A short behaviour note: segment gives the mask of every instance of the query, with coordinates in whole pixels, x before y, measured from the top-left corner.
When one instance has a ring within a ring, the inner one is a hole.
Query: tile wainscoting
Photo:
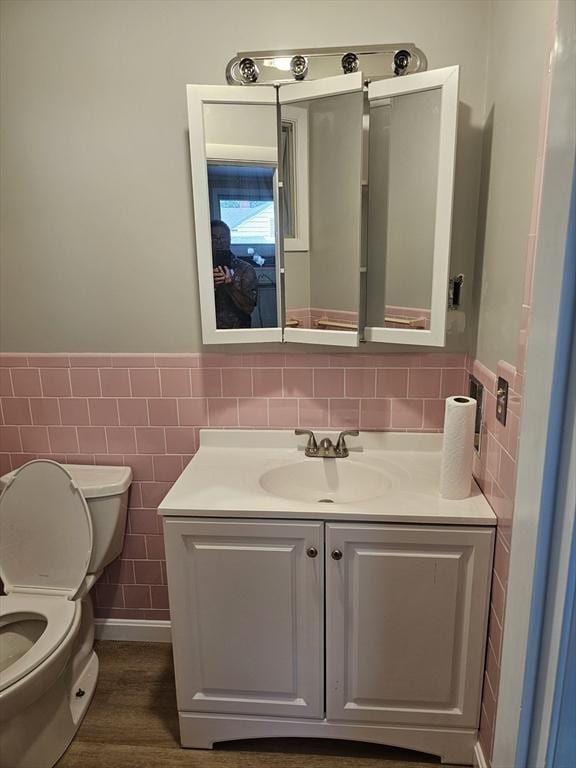
[[[477,481],[498,519],[492,583],[489,626],[480,729],[480,741],[485,757],[489,758],[492,752],[500,672],[505,603],[510,555],[511,528],[513,515],[520,425],[522,379],[514,367],[502,361],[498,364],[496,375],[477,360],[469,360],[468,369],[484,386],[483,419],[480,457],[475,454],[473,472]],[[496,420],[496,397],[498,376],[505,378],[509,384],[508,414],[505,427]]]
[[[465,355],[440,353],[395,355],[331,354],[225,354],[133,355],[28,354],[0,356],[0,471],[4,473],[36,457],[48,457],[63,462],[131,465],[134,473],[123,556],[108,568],[94,590],[96,615],[101,618],[140,619],[169,619],[164,550],[157,505],[196,451],[199,427],[236,428],[353,428],[404,431],[442,431],[445,397],[467,391]]]
[[[495,373],[463,354],[430,353],[397,355],[329,354],[242,354],[131,355],[28,354],[0,356],[0,470],[2,474],[36,457],[48,457],[63,462],[131,465],[134,475],[123,555],[105,571],[94,591],[97,618],[169,620],[163,536],[155,508],[198,448],[198,428],[353,428],[404,431],[442,431],[445,397],[468,392],[468,373],[474,374],[484,386],[482,456],[475,458],[474,474],[498,518],[480,738],[485,756],[491,755],[496,710],[520,423],[522,375],[503,361]],[[497,375],[503,375],[510,383],[508,420],[505,428],[495,419]],[[524,306],[520,358],[523,364],[529,312]]]

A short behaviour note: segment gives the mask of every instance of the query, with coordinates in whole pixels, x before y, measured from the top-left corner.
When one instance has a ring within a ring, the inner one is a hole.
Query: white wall
[[[455,2],[451,0],[357,0],[353,3],[335,3],[330,0],[259,1],[119,0],[7,0],[1,4],[2,59],[0,63],[2,100],[1,239],[0,340],[5,351],[187,351],[201,348],[187,136],[185,83],[224,83],[225,64],[237,51],[360,44],[412,40],[426,52],[430,68],[461,64],[461,105],[453,244],[453,272],[469,272],[474,248],[484,90],[488,4],[482,0]],[[458,337],[454,345],[464,350],[467,339]]]

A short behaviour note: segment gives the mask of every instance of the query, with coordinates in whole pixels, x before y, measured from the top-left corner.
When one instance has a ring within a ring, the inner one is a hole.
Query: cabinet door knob
[[[342,559],[343,555],[341,551],[337,549],[332,551],[331,555],[332,559],[337,560],[337,561]]]
[[[307,554],[310,558],[314,558],[317,557],[318,553],[318,549],[312,546],[307,549]]]

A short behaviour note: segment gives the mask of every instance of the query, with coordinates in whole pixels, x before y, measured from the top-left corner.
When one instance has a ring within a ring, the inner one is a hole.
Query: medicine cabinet
[[[458,66],[367,83],[360,72],[308,81],[258,87],[187,85],[194,214],[203,342],[209,344],[285,341],[353,347],[364,341],[437,346],[445,343],[458,91]]]

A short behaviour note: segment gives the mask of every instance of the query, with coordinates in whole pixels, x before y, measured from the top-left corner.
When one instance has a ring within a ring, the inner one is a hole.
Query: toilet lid
[[[7,592],[44,591],[49,594],[64,594],[73,599],[82,584],[88,568],[91,554],[93,533],[91,519],[87,504],[79,488],[70,475],[61,465],[49,460],[35,460],[21,467],[0,496],[0,574]]]

